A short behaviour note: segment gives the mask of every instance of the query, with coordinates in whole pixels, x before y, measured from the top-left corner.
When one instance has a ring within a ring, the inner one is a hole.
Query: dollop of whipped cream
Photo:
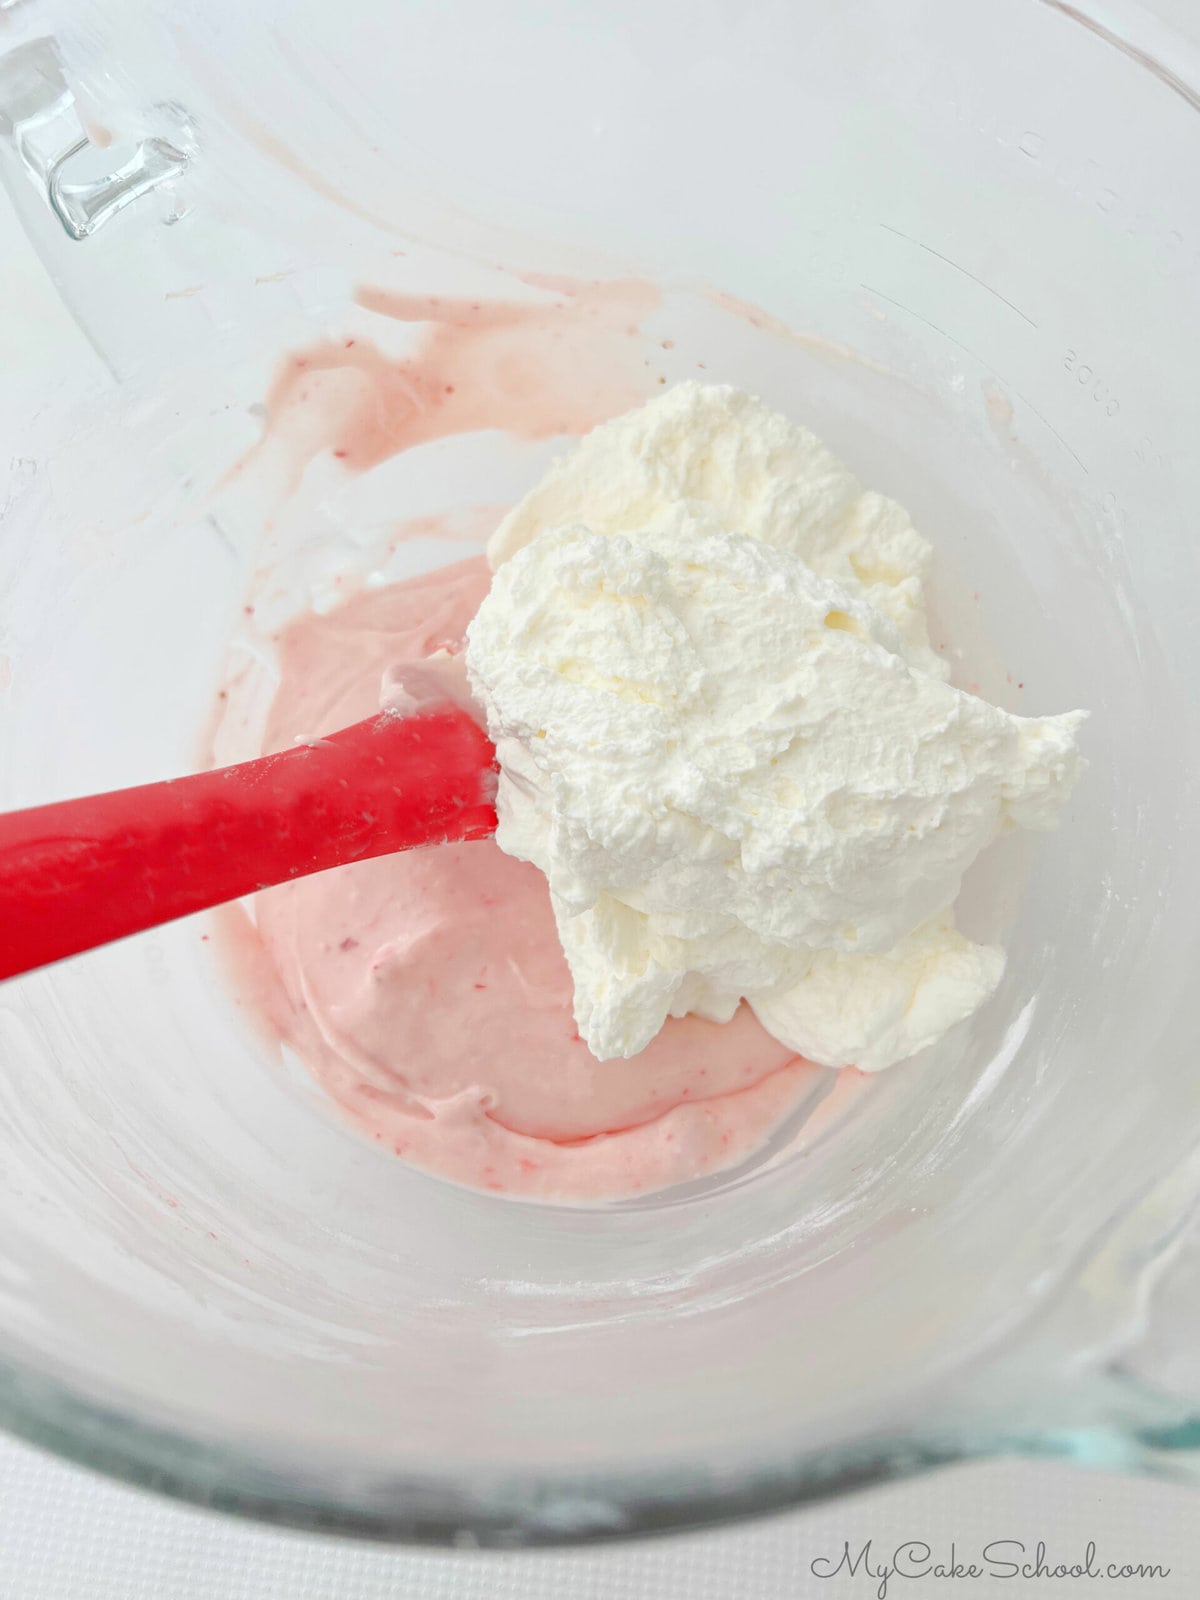
[[[952,686],[927,637],[922,581],[932,552],[898,504],[868,491],[814,436],[735,388],[686,383],[587,435],[500,524],[489,547],[494,581],[468,632],[467,668],[500,758],[499,846],[544,872],[573,981],[578,1029],[597,1058],[627,1057],[646,1047],[669,1015],[727,1020],[744,998],[772,1035],[812,1061],[877,1070],[915,1053],[976,1009],[1000,981],[1003,951],[971,943],[955,927],[952,908],[965,869],[1002,829],[1053,827],[1080,767],[1076,736],[1085,713],[1020,718]]]

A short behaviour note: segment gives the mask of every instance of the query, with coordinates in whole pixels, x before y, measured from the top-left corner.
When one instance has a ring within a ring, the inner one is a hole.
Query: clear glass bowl
[[[409,1539],[515,1544],[602,1536],[730,1518],[972,1453],[1018,1448],[1192,1472],[1200,1439],[1197,1254],[1188,1224],[1200,1187],[1197,1033],[1197,541],[1200,318],[1200,55],[1139,6],[1002,5],[613,0],[605,6],[316,4],[287,7],[24,0],[0,36],[0,160],[29,234],[98,355],[48,410],[24,422],[0,542],[0,803],[8,807],[164,775],[194,762],[219,676],[238,660],[265,690],[270,670],[240,619],[248,583],[268,569],[278,616],[372,555],[395,519],[511,501],[555,447],[490,431],[438,441],[354,477],[321,457],[289,495],[267,469],[230,488],[223,475],[257,439],[273,369],[285,350],[328,334],[370,336],[399,351],[419,333],[364,310],[357,285],[525,301],[551,292],[546,277],[649,280],[662,297],[643,324],[655,378],[706,373],[756,390],[825,437],[871,485],[899,497],[941,552],[936,598],[969,680],[1030,711],[1089,706],[1088,772],[1060,835],[1026,852],[1009,841],[972,878],[966,912],[977,928],[1003,930],[1012,957],[1000,996],[971,1026],[843,1105],[835,1094],[763,1161],[696,1190],[590,1212],[498,1202],[433,1181],[365,1146],[325,1110],[297,1064],[279,1064],[239,1010],[195,922],[9,984],[0,996],[0,1412],[11,1428],[72,1457],[191,1499],[279,1521]],[[400,568],[450,559],[462,546],[407,542]]]

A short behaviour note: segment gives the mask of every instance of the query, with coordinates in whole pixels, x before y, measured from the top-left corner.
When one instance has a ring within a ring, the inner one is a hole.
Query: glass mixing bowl
[[[1059,837],[992,853],[968,887],[968,922],[1004,932],[1011,958],[1000,996],[969,1027],[845,1101],[836,1090],[756,1164],[698,1188],[592,1211],[505,1203],[439,1183],[368,1147],[329,1114],[297,1063],[277,1061],[239,1009],[198,922],[184,923],[8,985],[0,995],[0,1413],[12,1429],[76,1459],[195,1500],[276,1520],[409,1539],[528,1543],[699,1524],[975,1453],[1016,1448],[1190,1472],[1200,1440],[1197,1247],[1188,1222],[1199,1191],[1197,727],[1200,459],[1200,55],[1141,6],[711,0],[568,4],[257,5],[27,0],[2,14],[0,160],[26,229],[97,354],[17,436],[0,544],[0,804],[12,806],[154,778],[193,765],[222,674],[248,683],[243,738],[270,683],[270,653],[242,615],[252,585],[271,623],[388,553],[387,577],[463,554],[444,521],[395,544],[396,523],[512,502],[563,441],[488,424],[350,473],[310,440],[227,477],[260,437],[273,372],[287,349],[362,336],[397,357],[429,330],[381,315],[359,288],[537,305],[595,279],[653,285],[635,329],[645,385],[704,372],[755,390],[823,436],[872,485],[904,502],[939,551],[937,603],[967,680],[1030,712],[1089,706],[1088,770]],[[615,326],[577,355],[581,386],[634,334]]]

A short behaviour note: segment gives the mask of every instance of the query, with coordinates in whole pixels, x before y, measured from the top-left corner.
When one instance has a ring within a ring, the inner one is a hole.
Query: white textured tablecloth
[[[0,1440],[0,1597],[4,1600],[877,1600],[880,1578],[836,1568],[847,1542],[856,1554],[870,1538],[872,1568],[891,1563],[893,1551],[908,1540],[930,1545],[932,1561],[968,1563],[992,1541],[1015,1540],[1027,1546],[1024,1557],[1007,1545],[1001,1556],[1035,1563],[1037,1541],[1045,1540],[1047,1564],[1082,1562],[1089,1540],[1096,1544],[1095,1564],[1155,1563],[1172,1569],[1167,1577],[1111,1580],[891,1577],[884,1600],[1061,1600],[1086,1594],[1098,1600],[1196,1600],[1200,1593],[1200,1493],[1177,1486],[1106,1477],[1051,1463],[994,1463],[961,1467],[730,1530],[573,1552],[499,1554],[406,1552],[264,1529],[168,1503],[75,1469],[15,1442]]]

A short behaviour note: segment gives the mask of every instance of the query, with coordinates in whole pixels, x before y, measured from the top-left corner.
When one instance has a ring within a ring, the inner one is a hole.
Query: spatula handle
[[[461,709],[445,704],[407,717],[388,711],[344,730],[271,756],[196,775],[0,815],[0,980],[292,878],[390,852],[444,841],[483,838],[494,831],[494,751],[483,730]]]

